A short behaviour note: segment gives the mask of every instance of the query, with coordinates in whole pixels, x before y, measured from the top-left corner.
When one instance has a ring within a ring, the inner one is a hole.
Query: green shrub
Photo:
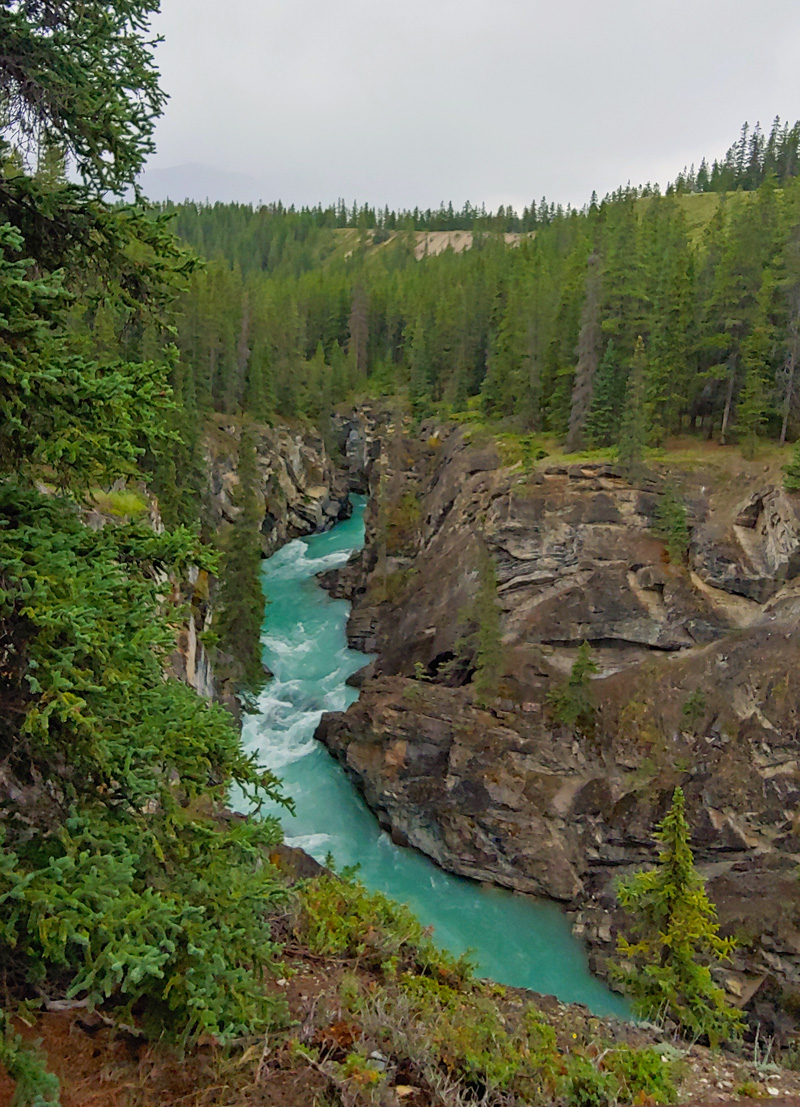
[[[783,468],[784,477],[783,480],[784,487],[788,492],[793,493],[800,492],[800,439],[795,445],[790,461]]]
[[[60,1103],[59,1082],[56,1076],[47,1070],[46,1063],[38,1048],[38,1042],[32,1045],[24,1043],[22,1037],[11,1029],[6,1014],[0,1009],[0,1062],[16,1085],[9,1107],[57,1107]]]
[[[398,966],[412,967],[444,981],[469,979],[472,969],[467,957],[454,958],[434,945],[429,934],[407,906],[393,901],[380,892],[370,892],[356,879],[325,874],[308,882],[300,889],[294,928],[297,937],[315,954],[359,958],[371,965],[394,972]]]
[[[704,716],[707,710],[707,702],[703,689],[697,688],[689,695],[682,708],[682,716],[685,723],[689,728],[694,728]]]
[[[612,1107],[616,1104],[619,1084],[613,1074],[597,1067],[588,1057],[576,1055],[569,1059],[562,1083],[562,1092],[569,1107]]]
[[[386,550],[389,555],[411,555],[415,552],[419,534],[419,526],[421,518],[421,506],[417,492],[409,489],[395,503],[387,503],[384,510],[382,522],[384,530]]]

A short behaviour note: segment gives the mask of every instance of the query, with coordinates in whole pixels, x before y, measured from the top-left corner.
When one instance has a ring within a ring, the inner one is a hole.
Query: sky
[[[437,206],[441,200],[522,207],[535,197],[582,206],[595,189],[600,196],[624,183],[667,182],[685,165],[724,154],[746,120],[769,129],[773,117],[800,119],[800,4],[795,0],[401,0],[164,0],[153,27],[166,39],[155,53],[169,101],[156,132],[157,149],[143,183],[154,198],[232,199],[307,204],[345,199],[392,207]]]

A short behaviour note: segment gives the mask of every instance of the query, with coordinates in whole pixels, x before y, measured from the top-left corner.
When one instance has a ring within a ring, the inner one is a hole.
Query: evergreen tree
[[[679,430],[682,411],[686,409],[693,389],[694,363],[694,263],[685,232],[683,215],[671,200],[653,201],[663,212],[665,226],[651,259],[653,276],[651,333],[646,381],[646,404],[651,440],[659,445],[667,435]]]
[[[714,981],[710,969],[730,957],[735,941],[720,937],[715,908],[707,896],[702,880],[694,866],[682,789],[676,787],[670,809],[653,836],[660,847],[658,866],[619,882],[618,901],[632,918],[634,940],[621,936],[617,944],[624,961],[618,976],[633,1000],[636,1013],[651,1020],[671,1019],[685,1036],[705,1036],[714,1044],[740,1034],[742,1014],[728,1004],[722,989]]]
[[[747,373],[737,408],[737,424],[738,436],[744,456],[749,459],[754,458],[759,438],[766,422],[768,398],[764,381],[757,367],[751,367]]]
[[[655,533],[666,541],[670,562],[677,565],[684,563],[689,550],[690,534],[685,505],[677,493],[673,485],[669,482],[660,497],[656,509]]]
[[[640,476],[643,466],[644,450],[647,443],[647,429],[645,405],[645,385],[646,357],[643,339],[639,336],[636,343],[629,380],[617,451],[619,461],[631,477]]]
[[[479,585],[474,607],[475,637],[475,668],[473,681],[477,702],[484,707],[496,697],[503,663],[500,623],[500,612],[497,600],[497,579],[493,561],[488,553],[484,551],[479,568]]]
[[[594,729],[595,707],[590,684],[591,675],[595,674],[600,670],[592,657],[590,644],[584,641],[579,648],[576,659],[572,666],[568,679],[562,684],[548,692],[547,699],[550,705],[554,721],[563,725],[576,728],[585,734],[591,734]]]
[[[428,349],[425,329],[421,316],[418,316],[412,329],[409,347],[409,372],[410,376],[409,391],[413,414],[418,419],[423,417],[429,411],[431,398],[430,394]]]
[[[176,243],[163,216],[136,205],[108,205],[103,195],[130,187],[150,150],[155,116],[162,102],[147,28],[156,3],[21,0],[0,6],[0,382],[0,562],[3,566],[0,624],[3,642],[0,898],[0,972],[12,988],[96,1008],[105,1003],[184,1043],[205,1034],[223,1042],[265,1028],[277,1007],[265,992],[265,972],[275,953],[265,912],[280,892],[262,857],[281,835],[275,818],[228,829],[213,818],[234,783],[251,799],[281,798],[275,778],[254,768],[227,713],[165,675],[179,620],[164,582],[214,570],[216,561],[189,530],[157,532],[141,523],[85,527],[79,510],[87,487],[109,488],[118,477],[143,478],[142,461],[158,465],[173,444],[169,379],[174,359],[153,337],[171,333],[175,291],[195,264]],[[28,140],[66,150],[84,183],[67,183],[57,173],[27,174]],[[99,302],[106,308],[98,336],[105,349],[93,352],[91,328]],[[23,148],[12,155],[10,134]]]
[[[620,420],[620,414],[624,404],[625,390],[625,379],[620,369],[616,348],[612,339],[608,344],[595,379],[594,393],[590,412],[585,424],[585,433],[588,440],[593,446],[607,446],[613,444],[618,439]]]
[[[260,635],[264,606],[264,597],[260,582],[261,550],[260,529],[264,516],[264,499],[257,466],[257,457],[252,429],[245,425],[240,434],[237,471],[238,485],[235,503],[239,513],[223,535],[223,556],[215,627],[222,649],[232,660],[232,670],[220,673],[225,677],[232,677],[242,692],[253,696],[264,682],[264,671],[261,661]]]

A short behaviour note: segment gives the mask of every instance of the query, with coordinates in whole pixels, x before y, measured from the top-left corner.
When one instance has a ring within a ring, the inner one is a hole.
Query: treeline
[[[413,230],[438,231],[471,230],[495,232],[530,232],[571,211],[542,197],[540,201],[533,201],[519,213],[510,205],[500,205],[496,211],[488,211],[484,204],[476,205],[466,202],[460,210],[442,202],[438,208],[393,210],[355,202],[348,206],[341,198],[335,205],[294,208],[277,202],[255,206],[244,203],[208,203],[186,202],[178,205],[168,201],[157,205],[159,212],[174,215],[177,234],[208,258],[221,252],[228,256],[244,238],[256,254],[248,253],[237,259],[245,267],[275,268],[275,258],[269,258],[273,240],[293,237],[312,246],[319,240],[315,232],[334,229],[351,229],[374,232],[369,236],[379,244],[387,240],[393,232]]]
[[[758,188],[768,177],[773,176],[777,182],[782,183],[797,176],[800,168],[800,121],[791,125],[776,116],[768,135],[764,134],[759,122],[751,129],[748,123],[743,124],[739,138],[728,150],[723,159],[709,163],[704,158],[697,169],[693,166],[686,168],[676,177],[674,188],[679,191],[704,192],[722,192],[740,189],[750,190]]]
[[[301,248],[293,253],[293,263],[310,268],[324,239],[316,232],[333,229],[354,229],[371,232],[376,245],[386,240],[394,232],[414,230],[429,231],[465,230],[500,233],[529,233],[571,214],[572,210],[541,197],[517,212],[512,205],[500,205],[495,212],[466,201],[460,209],[442,201],[438,208],[396,210],[340,199],[334,204],[296,207],[279,201],[264,205],[208,203],[160,204],[159,211],[173,215],[176,233],[206,258],[221,256],[237,261],[245,271],[255,268],[273,271],[280,267],[287,242],[298,242]],[[721,159],[686,168],[664,189],[667,196],[673,192],[720,192],[757,189],[770,175],[780,184],[796,176],[800,167],[800,121],[790,124],[776,117],[767,136],[758,123],[752,128],[745,122],[738,139]],[[662,194],[658,184],[647,183],[634,190],[640,198]],[[591,203],[598,202],[594,193]]]
[[[474,232],[472,249],[417,259],[417,235],[403,232],[377,247],[368,235],[349,234],[344,251],[335,231],[317,229],[319,251],[308,267],[290,265],[288,259],[309,247],[292,213],[271,216],[285,262],[266,270],[218,257],[194,275],[183,299],[177,339],[180,354],[174,377],[188,436],[202,411],[247,412],[258,418],[306,416],[316,420],[353,393],[407,391],[418,415],[440,404],[455,413],[477,405],[487,418],[509,420],[517,429],[555,435],[573,449],[617,444],[631,402],[635,402],[643,441],[654,446],[677,434],[693,430],[729,441],[734,433],[751,444],[759,434],[782,438],[796,435],[796,368],[800,322],[800,183],[791,178],[780,189],[771,175],[755,191],[721,195],[701,226],[694,206],[708,200],[686,195],[646,196],[626,188],[582,212],[562,213],[511,249],[500,235]],[[204,213],[224,254],[224,226],[236,227],[236,213],[219,206]],[[230,252],[244,248],[247,238],[233,237]]]

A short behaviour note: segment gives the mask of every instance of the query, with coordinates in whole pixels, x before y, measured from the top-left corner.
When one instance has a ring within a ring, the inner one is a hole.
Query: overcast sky
[[[522,207],[534,196],[582,206],[595,188],[600,195],[623,183],[666,182],[686,163],[724,154],[745,119],[768,128],[774,116],[800,118],[800,4],[793,0],[402,0],[164,0],[155,27],[166,39],[156,52],[164,89],[171,98],[157,130],[158,153],[150,162],[152,193],[167,187],[174,199],[252,190],[252,198],[299,204],[345,198],[404,207],[437,205],[440,199]]]

